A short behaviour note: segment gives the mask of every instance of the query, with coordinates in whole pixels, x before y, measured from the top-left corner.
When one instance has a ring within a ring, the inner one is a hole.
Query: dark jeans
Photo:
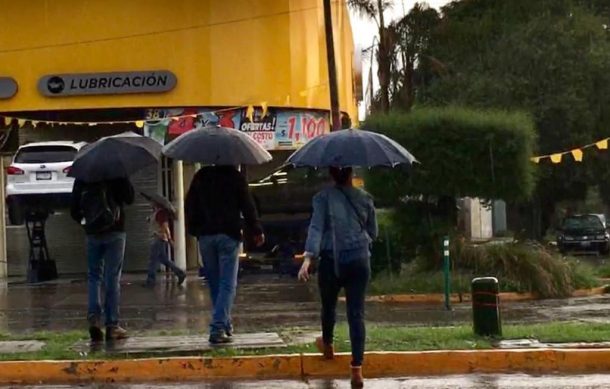
[[[345,288],[347,313],[352,353],[352,366],[361,366],[363,361],[366,333],[364,320],[365,300],[366,289],[370,276],[369,258],[364,258],[339,265],[339,277],[336,276],[332,254],[322,254],[319,266],[318,280],[322,306],[321,314],[323,338],[326,344],[332,344],[336,319],[336,307],[339,293],[341,288]]]
[[[113,232],[101,235],[87,235],[87,242],[88,272],[88,319],[91,321],[100,321],[102,314],[101,289],[103,279],[105,296],[103,313],[105,314],[105,322],[106,326],[118,325],[119,313],[120,291],[120,281],[123,263],[126,239],[126,234],[123,232]]]
[[[199,238],[199,245],[206,273],[207,280],[210,290],[210,295],[213,306],[213,314],[212,321],[210,325],[210,334],[215,335],[220,334],[231,328],[231,311],[235,297],[239,264],[238,254],[240,242],[226,235],[215,235],[203,236]]]
[[[170,258],[170,251],[171,247],[169,242],[156,237],[151,246],[147,280],[148,283],[155,283],[156,275],[160,264],[164,265],[172,270],[176,276],[180,276],[186,273],[176,265]]]

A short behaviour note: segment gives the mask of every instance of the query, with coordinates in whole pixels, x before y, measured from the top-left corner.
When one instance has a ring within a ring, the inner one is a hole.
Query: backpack
[[[81,193],[80,205],[85,222],[84,227],[87,234],[97,234],[105,232],[113,228],[119,219],[121,210],[112,195],[106,183],[90,183],[85,186]]]

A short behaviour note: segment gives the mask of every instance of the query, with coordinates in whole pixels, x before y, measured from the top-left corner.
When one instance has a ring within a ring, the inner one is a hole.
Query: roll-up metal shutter
[[[75,274],[85,274],[87,270],[87,264],[85,242],[85,235],[81,227],[71,219],[68,210],[64,210],[59,213],[49,216],[46,227],[46,234],[50,257],[56,261],[58,272],[60,276]],[[146,270],[147,266],[150,241],[149,234],[149,227],[147,219],[151,212],[150,206],[137,192],[134,204],[126,208],[126,224],[127,240],[124,267],[124,271],[130,272]],[[20,136],[22,144],[32,142],[58,140],[93,141],[103,136],[111,135],[132,129],[116,127],[110,128],[80,128],[80,132],[71,127],[42,129],[38,128],[21,131]],[[29,246],[25,226],[8,226],[7,233],[8,270],[10,276],[26,276],[29,256]],[[156,192],[158,188],[158,166],[152,166],[134,175],[131,179],[136,191],[141,190]]]

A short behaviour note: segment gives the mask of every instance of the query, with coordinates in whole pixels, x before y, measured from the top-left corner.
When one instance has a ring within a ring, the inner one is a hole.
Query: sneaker
[[[106,341],[113,341],[118,340],[127,339],[128,337],[127,331],[121,327],[117,325],[118,326],[110,326],[106,327]]]
[[[225,333],[220,333],[218,334],[211,334],[209,338],[209,343],[215,345],[232,343],[232,338],[227,336]]]
[[[234,333],[234,328],[232,324],[229,324],[225,330],[225,335],[228,337],[232,337]]]
[[[178,283],[177,281],[178,286],[181,286],[183,284],[187,277],[187,274],[183,272],[184,273],[179,274],[178,277]]]

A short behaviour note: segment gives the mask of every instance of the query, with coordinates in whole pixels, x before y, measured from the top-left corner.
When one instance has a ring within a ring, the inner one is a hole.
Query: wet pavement
[[[206,330],[210,312],[210,302],[205,284],[192,275],[185,286],[179,287],[172,281],[165,282],[161,278],[155,290],[142,287],[144,275],[129,274],[124,277],[122,284],[122,296],[121,315],[126,327],[133,331],[181,331],[194,333]],[[85,279],[57,280],[39,285],[16,283],[0,285],[0,332],[21,333],[44,330],[53,331],[82,329],[85,324],[86,298],[87,294]],[[246,275],[241,279],[234,310],[234,321],[240,332],[267,331],[281,327],[318,326],[319,308],[315,283],[304,285],[291,278],[269,275]],[[610,295],[560,300],[548,300],[502,304],[503,322],[545,322],[555,320],[586,320],[594,322],[610,322]],[[469,304],[456,304],[450,312],[437,304],[429,305],[367,303],[367,320],[371,322],[418,326],[451,325],[471,322],[471,308]],[[344,320],[344,309],[342,305],[339,309],[340,320]]]
[[[610,388],[610,375],[543,376],[533,376],[517,374],[513,375],[474,375],[427,378],[411,378],[373,379],[365,381],[365,388],[376,389],[504,389],[526,388],[531,389],[538,388],[542,389],[595,388]],[[273,381],[211,382],[144,384],[116,385],[118,384],[45,386],[28,386],[20,388],[55,389],[74,388],[83,387],[105,389],[190,388],[221,389],[252,389],[257,388],[280,389],[345,389],[350,388],[349,380],[312,380],[310,381]]]

